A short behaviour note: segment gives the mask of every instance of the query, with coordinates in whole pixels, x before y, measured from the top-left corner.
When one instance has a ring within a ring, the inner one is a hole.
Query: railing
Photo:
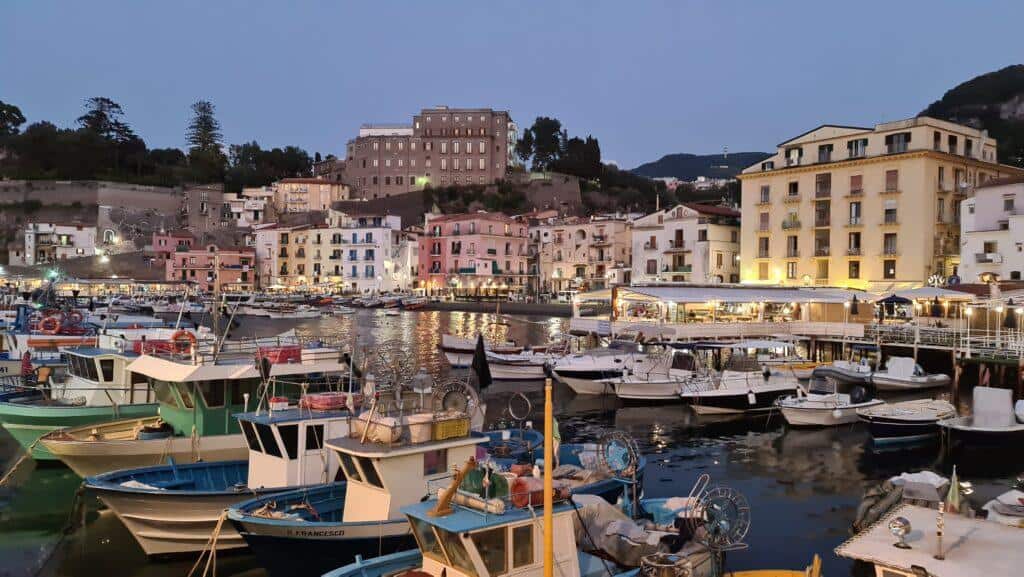
[[[813,254],[817,257],[825,257],[830,256],[830,247],[816,247]]]
[[[847,226],[858,226],[862,225],[862,221],[860,217],[850,217],[847,222]]]
[[[815,227],[829,227],[831,220],[830,216],[816,216],[815,221]]]
[[[570,330],[580,332],[591,332],[602,334],[601,329],[607,326],[614,333],[643,333],[648,336],[656,333],[663,338],[683,340],[697,340],[772,336],[781,334],[858,339],[864,337],[866,325],[855,323],[800,321],[778,322],[765,321],[743,322],[709,322],[673,323],[656,320],[644,321],[625,321],[619,320],[608,323],[607,319],[574,317],[570,321]]]
[[[800,251],[795,249],[790,249],[789,251],[788,249],[786,254],[787,258],[798,258],[800,255]]]
[[[848,256],[860,256],[862,253],[862,249],[859,247],[850,247],[852,248],[848,248],[847,253]]]
[[[1002,263],[1003,261],[1002,255],[999,253],[975,253],[975,259],[976,263]]]
[[[831,198],[831,189],[822,189],[815,191],[815,198]]]
[[[788,219],[782,221],[782,227],[784,230],[797,229],[801,227],[801,222],[796,219]]]
[[[789,203],[800,202],[801,198],[800,194],[787,194],[783,199],[783,203]]]

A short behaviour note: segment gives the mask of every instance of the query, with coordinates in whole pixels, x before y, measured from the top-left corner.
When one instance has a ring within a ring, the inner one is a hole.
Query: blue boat
[[[491,432],[407,446],[391,447],[377,443],[362,443],[357,439],[335,439],[327,443],[338,453],[347,482],[259,497],[232,506],[228,511],[228,518],[248,544],[259,562],[272,575],[317,575],[354,561],[358,555],[386,555],[414,546],[414,536],[399,507],[421,501],[430,491],[431,484],[448,479],[450,469],[472,456],[484,461],[491,457],[476,449],[497,448],[502,456],[491,461],[503,469],[516,462],[534,463],[538,444],[542,443],[543,435],[532,429]],[[617,500],[631,481],[605,476],[591,482],[582,482],[573,487],[574,494],[597,495],[611,503]],[[566,469],[588,469],[585,464],[596,464],[597,445],[562,445],[559,450],[559,465]],[[644,463],[641,457],[637,477],[642,476]],[[503,449],[511,444],[517,449],[510,454]]]

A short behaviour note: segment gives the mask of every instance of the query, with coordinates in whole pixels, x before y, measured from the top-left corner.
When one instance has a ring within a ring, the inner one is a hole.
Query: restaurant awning
[[[619,297],[628,300],[644,300],[681,303],[706,303],[713,301],[728,303],[747,303],[758,302],[782,304],[787,303],[830,303],[839,304],[850,301],[856,296],[860,302],[870,302],[876,300],[877,296],[859,291],[840,289],[832,289],[761,287],[726,287],[693,285],[695,286],[653,286],[619,287]]]
[[[974,295],[969,293],[936,287],[925,286],[916,289],[898,290],[891,294],[914,301],[919,300],[931,300],[937,298],[941,300],[952,301],[964,301],[966,302],[974,300]]]

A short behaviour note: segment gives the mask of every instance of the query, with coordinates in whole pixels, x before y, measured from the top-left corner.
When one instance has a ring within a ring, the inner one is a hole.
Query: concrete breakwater
[[[570,304],[564,303],[526,303],[500,302],[500,312],[504,314],[539,315],[568,318],[572,316],[572,309]],[[424,309],[431,310],[472,312],[487,313],[496,313],[496,302],[456,301],[450,302],[429,302]]]

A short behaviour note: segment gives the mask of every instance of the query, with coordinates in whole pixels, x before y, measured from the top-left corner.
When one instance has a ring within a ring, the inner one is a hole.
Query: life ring
[[[67,322],[72,325],[77,325],[81,323],[84,319],[83,314],[76,310],[68,312],[66,319]]]
[[[40,332],[51,335],[56,335],[60,330],[62,326],[60,319],[55,316],[47,316],[41,320],[38,326]]]
[[[180,353],[189,352],[195,347],[197,340],[194,334],[185,330],[177,330],[171,337],[171,342],[175,349],[175,351]],[[184,342],[184,341],[188,341],[187,348],[181,349],[179,344]]]

